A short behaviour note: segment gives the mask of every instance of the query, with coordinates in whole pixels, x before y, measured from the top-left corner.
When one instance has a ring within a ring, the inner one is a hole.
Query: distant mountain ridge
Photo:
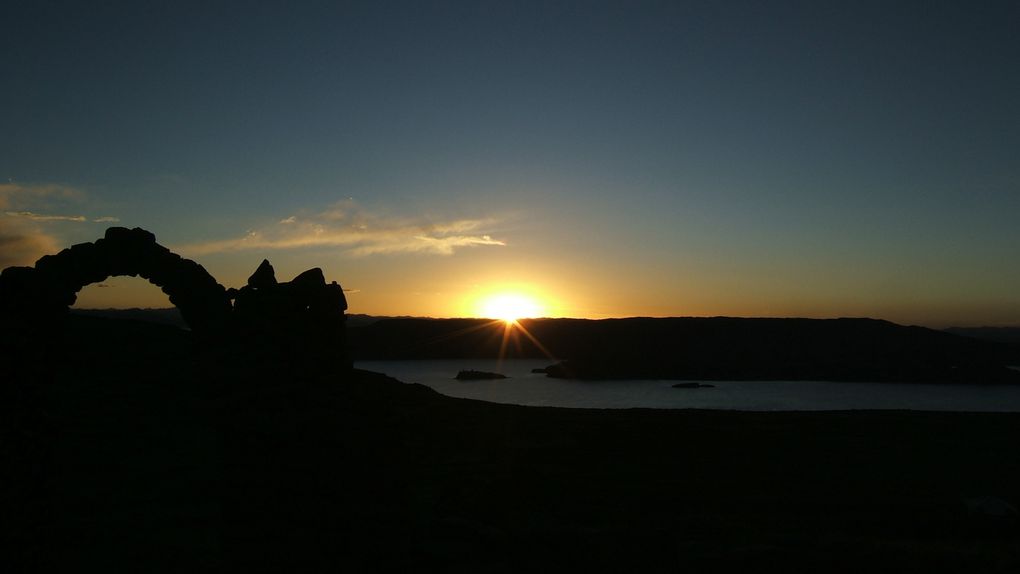
[[[72,308],[70,312],[83,315],[117,318],[123,318],[175,325],[185,327],[179,312],[174,306],[169,308],[136,308],[122,309],[118,308],[88,309]],[[942,330],[949,333],[979,339],[1020,345],[1020,326],[1010,327],[982,327],[950,327]],[[403,315],[393,316],[347,313],[347,326],[357,328],[386,320],[397,319],[432,320],[453,320],[482,321],[482,319],[465,318],[461,319],[437,319],[432,317]],[[649,319],[646,317],[632,317],[628,319]],[[551,319],[527,319],[524,321],[545,320]],[[554,319],[558,320],[574,320],[572,319]],[[587,319],[576,319],[583,321]]]
[[[832,319],[714,318],[522,319],[519,328],[506,329],[503,323],[484,319],[440,319],[349,314],[347,320],[350,351],[355,360],[490,358],[495,357],[549,359],[549,376],[592,379],[619,378],[786,380],[851,380],[933,382],[1020,382],[1020,376],[1004,367],[1020,363],[1020,328],[954,328],[941,331],[871,319]],[[176,308],[160,309],[71,309],[74,314],[186,327]]]
[[[186,329],[187,325],[176,307],[168,308],[130,308],[126,309],[116,308],[94,309],[70,308],[71,313],[84,316],[134,320],[175,326]],[[361,314],[347,314],[347,325],[353,327],[359,327],[367,325],[383,320],[405,318],[416,318],[408,316],[376,316]]]
[[[1020,349],[1020,327],[951,327],[944,330],[947,332],[958,335],[1013,345]]]
[[[875,319],[690,318],[568,319],[532,319],[519,322],[523,330],[505,328],[501,323],[478,319],[401,319],[381,320],[350,331],[349,341],[354,359],[386,359],[517,358],[549,358],[551,363],[563,360],[548,371],[550,376],[594,379],[805,380],[935,382],[1020,382],[1020,374],[1007,369],[1020,355],[1015,348],[1005,344],[918,327],[909,327]]]

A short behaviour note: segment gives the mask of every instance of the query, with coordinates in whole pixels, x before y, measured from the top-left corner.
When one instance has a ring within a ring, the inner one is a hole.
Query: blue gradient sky
[[[0,8],[0,179],[0,265],[29,264],[44,252],[101,236],[110,219],[153,231],[162,243],[201,262],[226,286],[238,285],[267,256],[283,280],[312,265],[350,289],[351,312],[445,316],[472,314],[474,300],[496,291],[522,291],[542,300],[549,315],[598,317],[640,315],[871,316],[927,325],[1020,324],[1020,4],[1016,2],[510,2],[78,3],[13,1]],[[82,305],[161,305],[140,280],[82,291]]]

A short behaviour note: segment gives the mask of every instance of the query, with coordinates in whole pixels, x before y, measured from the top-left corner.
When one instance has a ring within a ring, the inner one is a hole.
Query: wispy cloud
[[[461,248],[479,246],[503,246],[506,242],[494,238],[486,231],[496,223],[491,219],[460,219],[434,222],[421,219],[380,217],[368,213],[348,201],[315,214],[289,216],[265,228],[250,231],[242,237],[178,246],[179,251],[193,255],[246,250],[281,250],[314,247],[337,247],[350,254],[358,256],[397,253],[416,253],[449,255]]]
[[[31,265],[43,255],[59,251],[58,243],[53,237],[37,230],[25,229],[20,229],[16,226],[0,225],[0,270],[9,266],[26,265]]]
[[[62,223],[108,222],[117,221],[115,217],[104,216],[91,219],[84,215],[66,215],[85,199],[85,194],[74,188],[53,184],[24,184],[10,182],[0,184],[0,239],[0,268],[15,265],[30,265],[43,255],[58,252],[63,243],[56,235]]]
[[[90,217],[83,215],[69,215],[57,213],[46,213],[50,211],[65,208],[70,204],[80,203],[85,197],[81,191],[70,187],[52,184],[41,184],[29,185],[12,183],[0,184],[0,209],[4,209],[7,216],[16,217],[42,222],[93,222],[97,223],[118,222],[119,218],[110,216]],[[47,211],[39,213],[40,209]]]
[[[31,265],[41,256],[50,253],[56,253],[60,248],[57,239],[43,230],[36,224],[29,220],[6,217],[0,217],[0,270],[9,266],[24,266]]]

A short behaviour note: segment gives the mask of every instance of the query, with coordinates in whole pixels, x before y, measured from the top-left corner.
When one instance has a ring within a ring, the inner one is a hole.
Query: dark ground
[[[450,398],[362,370],[349,377],[301,374],[303,369],[234,356],[231,366],[203,364],[170,343],[155,349],[138,332],[115,337],[104,331],[102,345],[85,345],[39,381],[42,419],[34,439],[42,460],[42,488],[11,503],[15,514],[31,522],[18,542],[22,565],[48,571],[314,571],[515,572],[574,571],[693,572],[716,571],[837,571],[1014,572],[1020,565],[1020,531],[1015,519],[968,514],[964,499],[990,495],[1015,504],[1020,500],[1020,415],[898,412],[787,413],[630,410],[606,411],[516,407]],[[182,336],[166,330],[163,343]]]

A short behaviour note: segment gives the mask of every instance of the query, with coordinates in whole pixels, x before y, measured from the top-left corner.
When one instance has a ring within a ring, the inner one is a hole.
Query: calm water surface
[[[811,381],[708,381],[714,388],[684,389],[671,388],[675,381],[580,381],[547,378],[544,374],[532,374],[531,369],[550,365],[549,360],[433,360],[429,361],[363,361],[355,364],[359,368],[383,373],[408,383],[421,383],[449,396],[520,405],[583,408],[654,408],[677,409],[689,408],[767,411],[796,410],[898,409],[942,411],[1020,412],[1020,386],[850,383]],[[498,372],[511,378],[501,380],[459,381],[454,378],[459,371],[468,369]]]

